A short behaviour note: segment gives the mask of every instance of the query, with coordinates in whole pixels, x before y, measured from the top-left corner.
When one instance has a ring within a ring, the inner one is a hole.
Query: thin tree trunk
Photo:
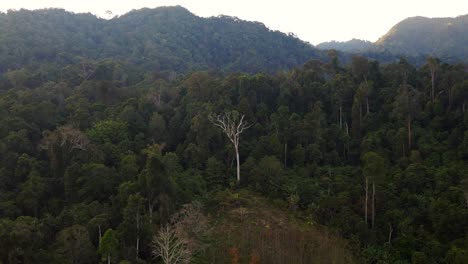
[[[349,127],[346,121],[345,122],[345,131],[347,136],[345,144],[346,155],[345,158],[348,159],[349,153]]]
[[[388,243],[391,243],[392,236],[393,230],[393,228],[390,222],[389,224],[389,232],[388,239]]]
[[[151,198],[149,198],[148,201],[148,207],[149,217],[149,221],[150,225],[152,224],[153,216],[153,205],[151,201],[150,202]]]
[[[369,178],[365,177],[365,220],[366,226],[368,222],[367,217],[368,219],[368,214],[367,210],[368,211],[367,207],[368,203],[368,179]]]
[[[408,116],[407,127],[408,125],[408,151],[410,151],[412,146],[411,133],[411,120]]]
[[[111,262],[110,254],[108,254],[107,257],[107,263],[110,264]]]
[[[98,225],[99,239],[99,243],[101,241],[102,235],[101,225]]]
[[[366,104],[367,110],[366,114],[368,115],[370,113],[369,100],[367,96],[366,98]]]
[[[237,170],[237,183],[239,186],[240,182],[240,164],[239,151],[237,143],[235,147],[236,154]]]
[[[286,169],[287,165],[287,143],[285,143],[284,146],[284,166]]]
[[[340,102],[339,109],[339,126],[341,130],[342,127],[342,105]]]
[[[140,240],[139,236],[140,222],[140,215],[139,213],[140,207],[137,203],[137,207],[136,224],[136,258],[138,261],[139,257],[139,244]]]
[[[435,68],[431,67],[431,97],[432,103],[434,103],[435,95]]]
[[[450,88],[448,88],[448,98],[449,104],[448,102],[447,112],[449,112],[452,106],[452,89]]]
[[[359,106],[359,128],[361,128],[362,122],[362,104],[360,101]]]
[[[375,210],[375,183],[373,180],[372,185],[372,223],[371,228],[374,229]]]

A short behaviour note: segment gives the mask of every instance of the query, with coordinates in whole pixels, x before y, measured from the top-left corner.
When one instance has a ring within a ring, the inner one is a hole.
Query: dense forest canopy
[[[177,6],[136,10],[110,20],[100,19],[90,14],[75,14],[59,9],[50,9],[30,11],[26,10],[10,11],[6,14],[0,13],[0,71],[13,70],[28,66],[37,67],[44,63],[53,62],[58,67],[72,63],[79,63],[87,59],[95,60],[112,59],[144,69],[184,72],[216,68],[222,71],[273,72],[298,66],[311,58],[324,59],[327,53],[319,51],[312,46],[290,35],[270,30],[261,23],[244,21],[233,17],[223,16],[207,18],[197,17],[184,8]]]
[[[336,52],[318,53],[307,44],[278,32],[272,32],[259,23],[245,22],[231,17],[197,18],[181,7],[140,10],[106,21],[87,14],[73,15],[62,10],[18,11],[1,14],[0,51],[0,263],[355,263],[468,263],[468,76],[467,65],[447,64],[431,56],[418,68],[403,58],[387,65],[359,55],[344,63]],[[220,123],[229,121],[236,137],[232,137]]]
[[[115,261],[152,262],[152,237],[176,215],[182,205],[195,201],[206,205],[204,212],[213,215],[205,221],[217,221],[224,207],[231,206],[243,217],[242,189],[283,203],[282,208],[307,225],[324,225],[349,241],[341,247],[351,250],[357,263],[467,263],[467,202],[468,116],[466,112],[468,85],[466,66],[444,64],[433,58],[420,70],[404,61],[382,66],[363,57],[355,57],[350,65],[341,65],[337,58],[332,56],[329,63],[311,60],[299,68],[273,75],[259,74],[233,74],[226,76],[201,71],[178,77],[162,75],[155,71],[140,72],[111,60],[86,66],[90,73],[86,74],[82,64],[73,64],[59,72],[42,75],[41,69],[3,73],[0,100],[0,216],[0,260],[5,263],[96,263],[99,259]],[[195,236],[191,241],[203,241],[212,251],[192,247],[192,259],[205,263],[224,258],[257,259],[264,262],[268,255],[258,244],[245,243],[245,237],[231,236],[227,241],[220,232]],[[210,122],[209,115],[231,112],[242,113],[251,125],[241,136],[239,145],[242,179],[237,186],[234,148],[223,132]],[[298,254],[287,246],[281,253],[287,259]],[[329,242],[340,245],[339,238],[311,235]],[[243,227],[251,234],[260,227]],[[183,220],[182,230],[194,227]],[[241,221],[223,217],[221,223]],[[286,234],[300,234],[292,227]],[[335,253],[321,256],[327,261]],[[432,86],[431,69],[436,69]],[[291,241],[302,242],[298,237],[290,237]],[[348,253],[340,250],[343,261]],[[285,226],[276,224],[279,231]]]

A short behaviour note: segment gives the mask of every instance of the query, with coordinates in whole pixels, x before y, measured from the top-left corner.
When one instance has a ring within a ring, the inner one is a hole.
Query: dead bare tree
[[[203,213],[202,204],[198,202],[191,202],[193,203],[183,205],[181,209],[171,217],[171,223],[160,229],[158,233],[153,237],[152,252],[154,257],[161,257],[166,264],[189,263],[193,255],[197,252],[206,248],[207,244],[203,242],[203,237],[204,237],[210,234],[211,230],[208,219]]]
[[[90,146],[90,142],[86,135],[78,129],[73,128],[71,125],[66,125],[60,127],[53,131],[45,131],[43,134],[44,137],[40,145],[41,148],[47,151],[51,161],[51,166],[55,175],[59,176],[63,176],[65,172],[65,168],[70,161],[73,155],[74,154],[79,151],[84,151],[88,150]]]
[[[236,111],[229,112],[225,112],[224,114],[216,115],[213,114],[209,115],[209,120],[216,126],[222,129],[223,131],[232,143],[234,147],[236,153],[237,169],[237,184],[241,183],[240,182],[240,170],[239,147],[239,143],[240,135],[247,129],[252,126],[245,121],[244,122],[245,115],[242,115]]]
[[[153,238],[152,251],[153,257],[162,257],[164,264],[169,264],[188,263],[191,255],[184,240],[178,237],[176,230],[173,226],[167,225],[159,230],[157,234]]]

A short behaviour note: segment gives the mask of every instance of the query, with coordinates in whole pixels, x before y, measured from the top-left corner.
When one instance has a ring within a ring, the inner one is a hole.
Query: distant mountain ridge
[[[281,32],[270,30],[261,23],[244,21],[234,17],[222,16],[207,18],[198,17],[181,6],[136,10],[109,20],[100,19],[90,14],[75,14],[59,9],[47,9],[31,11],[23,10],[0,13],[0,72],[12,69],[49,63],[67,64],[86,59],[98,60],[111,58],[143,66],[148,69],[184,72],[195,70],[217,69],[222,71],[271,72],[295,67],[312,58],[317,59],[326,57],[326,53],[299,39]]]
[[[393,27],[384,35],[379,40],[372,44],[368,42],[354,39],[347,42],[327,42],[317,45],[318,48],[325,49],[334,49],[346,52],[369,52],[376,53],[387,52],[395,55],[416,56],[432,56],[437,57],[448,62],[468,62],[468,15],[464,15],[453,18],[437,18],[415,17],[408,18],[400,22]]]
[[[356,39],[350,39],[352,40],[342,42],[338,41],[334,41],[319,43],[316,47],[320,49],[332,49],[339,50],[345,52],[359,52],[366,51],[372,48],[372,42],[364,40]]]

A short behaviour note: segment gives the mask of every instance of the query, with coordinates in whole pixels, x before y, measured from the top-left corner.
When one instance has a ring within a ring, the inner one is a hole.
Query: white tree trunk
[[[217,127],[221,128],[233,145],[236,153],[237,171],[237,184],[241,183],[240,182],[240,165],[239,148],[239,144],[240,134],[250,127],[244,120],[245,115],[242,115],[239,120],[238,113],[234,111],[235,112],[229,112],[222,115],[216,115],[218,116],[210,115],[209,117],[211,122]]]
[[[367,207],[368,203],[368,179],[369,178],[365,177],[365,220],[366,226],[368,222],[367,218],[368,220],[368,211]]]

